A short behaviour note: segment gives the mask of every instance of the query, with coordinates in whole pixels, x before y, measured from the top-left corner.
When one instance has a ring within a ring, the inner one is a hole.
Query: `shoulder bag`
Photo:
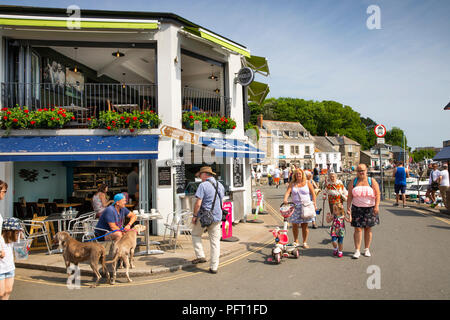
[[[213,214],[216,200],[218,192],[218,188],[216,188],[216,191],[212,205],[210,210],[208,210],[202,207],[200,207],[198,214],[201,225],[202,228],[207,227],[213,223],[214,222],[214,218]],[[208,180],[213,186],[215,185],[212,182]]]
[[[302,201],[302,211],[301,218],[304,220],[309,220],[315,217],[316,215],[314,204],[312,201],[309,201],[309,202],[305,204]]]

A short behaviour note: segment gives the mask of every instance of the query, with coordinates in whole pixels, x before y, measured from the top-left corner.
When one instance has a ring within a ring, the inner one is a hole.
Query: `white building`
[[[0,141],[0,178],[8,183],[9,191],[0,208],[5,217],[13,216],[13,203],[23,196],[30,203],[42,198],[84,201],[94,193],[100,183],[108,184],[112,195],[126,190],[126,178],[132,164],[139,165],[139,208],[146,210],[157,208],[165,218],[174,211],[191,205],[185,194],[186,185],[195,181],[194,175],[202,165],[210,165],[224,183],[233,200],[235,221],[251,213],[251,174],[249,158],[265,156],[249,144],[244,132],[244,87],[235,80],[237,72],[253,58],[246,47],[174,14],[158,13],[81,10],[79,20],[67,16],[67,9],[3,6],[0,22],[0,80],[2,88],[1,107],[27,106],[30,111],[58,108],[73,112],[75,120],[61,128],[34,130],[14,130]],[[100,119],[101,112],[114,112],[121,114],[136,112],[152,112],[157,114],[163,125],[193,133],[191,124],[182,115],[204,114],[208,117],[216,116],[236,121],[235,129],[226,136],[199,131],[194,145],[180,141],[179,135],[173,134],[172,138],[162,135],[156,124],[139,130],[125,128],[118,131],[108,130],[104,127],[88,129],[92,119]],[[164,221],[153,221],[152,230],[153,234],[163,234]],[[29,182],[30,173],[37,180]],[[168,160],[185,161],[175,164]]]
[[[327,164],[330,164],[331,168],[336,172],[341,172],[342,170],[341,153],[333,148],[333,146],[326,137],[318,136],[314,136],[315,150],[314,156],[315,164],[319,164],[319,170],[327,169]]]

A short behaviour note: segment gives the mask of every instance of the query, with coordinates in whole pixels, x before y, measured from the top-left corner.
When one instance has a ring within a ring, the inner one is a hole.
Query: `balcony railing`
[[[217,93],[202,89],[191,88],[189,87],[183,87],[182,90],[182,105],[183,111],[205,112],[211,115],[230,116],[231,98],[221,95]]]
[[[152,110],[157,113],[157,86],[152,84],[121,84],[99,83],[86,83],[82,85],[66,85],[62,86],[49,83],[2,83],[1,86],[2,107],[27,106],[29,110],[36,110],[42,108],[47,108],[62,107],[74,113],[77,120],[70,125],[77,127],[87,127],[88,123],[87,118],[98,118],[100,111],[115,110],[119,112],[138,110]]]

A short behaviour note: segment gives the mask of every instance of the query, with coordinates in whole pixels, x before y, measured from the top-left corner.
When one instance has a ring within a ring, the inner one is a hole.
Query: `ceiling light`
[[[112,53],[112,55],[116,57],[117,58],[124,57],[122,56],[126,55],[118,50],[117,51]]]

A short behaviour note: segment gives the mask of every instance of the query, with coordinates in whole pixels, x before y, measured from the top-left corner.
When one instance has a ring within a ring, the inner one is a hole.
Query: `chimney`
[[[262,128],[263,124],[263,115],[261,114],[260,113],[257,117],[257,126],[260,128]]]

